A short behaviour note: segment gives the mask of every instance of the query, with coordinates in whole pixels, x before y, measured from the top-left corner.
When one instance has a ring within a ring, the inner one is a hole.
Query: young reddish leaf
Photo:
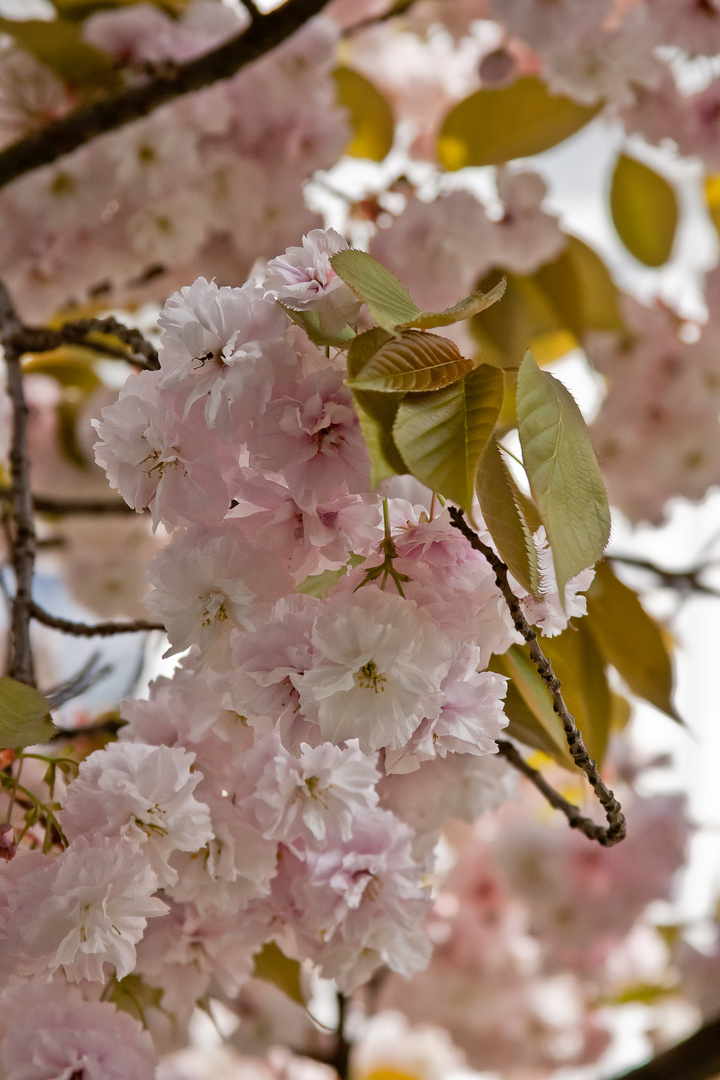
[[[429,487],[453,501],[470,513],[472,508],[474,478],[479,460],[495,426],[503,398],[503,379],[501,370],[482,364],[463,380],[434,393],[408,396],[400,403],[393,431],[396,445],[410,472]]]
[[[527,353],[518,373],[517,398],[518,430],[531,491],[552,550],[560,598],[564,600],[564,588],[569,579],[601,558],[610,533],[610,516],[605,487],[585,422],[576,403],[564,385],[552,375],[539,369],[531,354]]]
[[[382,345],[356,376],[350,378],[347,383],[352,389],[397,393],[435,391],[456,382],[473,369],[476,361],[462,356],[456,344],[449,339],[421,331],[405,330]]]

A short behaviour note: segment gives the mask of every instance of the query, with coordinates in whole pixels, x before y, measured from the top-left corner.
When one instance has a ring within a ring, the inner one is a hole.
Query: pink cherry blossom
[[[122,742],[92,754],[81,763],[77,779],[70,785],[63,801],[62,823],[69,838],[99,836],[122,837],[129,843],[140,847],[156,873],[160,885],[175,884],[178,875],[169,865],[169,857],[176,850],[195,852],[213,836],[208,807],[194,797],[193,792],[202,779],[200,772],[190,772],[196,755],[177,748]]]

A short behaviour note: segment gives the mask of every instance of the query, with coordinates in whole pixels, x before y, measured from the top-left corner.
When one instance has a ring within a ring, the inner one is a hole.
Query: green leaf
[[[527,592],[538,598],[540,582],[536,547],[520,503],[520,493],[503,459],[495,439],[491,437],[484,451],[476,474],[475,487],[485,524],[502,558],[515,578]]]
[[[618,305],[619,293],[604,262],[594,250],[575,236],[568,235],[565,249],[558,258],[542,266],[536,273],[535,277],[540,288],[550,297],[563,325],[579,338],[588,330],[624,330],[625,326]]]
[[[449,325],[471,318],[488,308],[504,295],[507,280],[503,279],[487,293],[477,290],[463,300],[444,311],[431,313],[423,312],[416,318],[397,328],[402,329],[413,327],[423,329]]]
[[[146,1028],[148,1027],[148,1013],[151,1008],[165,1012],[162,1008],[163,989],[146,985],[139,975],[132,973],[119,980],[113,976],[108,986],[110,991],[102,998],[113,1003],[117,1009],[128,1013],[136,1019]]]
[[[518,430],[531,492],[547,534],[553,557],[560,597],[563,603],[565,585],[569,579],[601,558],[610,533],[610,516],[605,487],[584,419],[572,396],[559,380],[538,368],[531,354],[527,353],[518,373],[517,398]]]
[[[391,393],[424,392],[434,391],[456,382],[475,367],[475,361],[462,356],[456,344],[449,339],[425,332],[414,330],[405,330],[382,345],[356,376],[350,378],[347,383],[352,389],[369,390]]]
[[[46,698],[36,689],[8,677],[0,677],[0,747],[5,748],[23,747],[48,742],[54,735],[56,730],[50,717],[50,705]]]
[[[294,323],[302,328],[312,342],[320,347],[331,346],[340,349],[346,349],[348,345],[356,336],[355,330],[348,326],[343,329],[339,334],[329,335],[322,330],[320,316],[316,311],[294,309],[286,302],[276,301]]]
[[[376,487],[383,480],[393,475],[406,472],[406,467],[394,443],[392,431],[400,401],[404,395],[367,391],[353,390],[354,402],[364,440],[371,460],[371,486]],[[378,326],[354,338],[349,348],[347,361],[349,376],[357,376],[383,345],[392,339],[392,335]]]
[[[409,470],[417,479],[471,513],[474,479],[479,460],[495,426],[503,398],[503,377],[500,371],[487,365],[482,365],[463,380],[434,393],[408,396],[400,403],[393,431],[396,446]]]
[[[367,252],[351,249],[338,252],[330,259],[333,269],[361,300],[366,303],[372,319],[387,331],[394,332],[397,327],[410,322],[422,314],[407,290],[391,272]]]
[[[596,568],[595,578],[588,592],[588,615],[585,620],[607,662],[617,670],[632,693],[645,700],[677,721],[683,723],[672,702],[674,680],[672,658],[665,641],[661,627],[644,609],[636,593],[619,580],[607,562],[600,562]]]
[[[620,238],[625,246],[640,262],[650,267],[657,267],[667,262],[671,255],[679,216],[677,200],[674,190],[667,180],[643,163],[622,153],[618,159],[611,182],[610,203],[613,222]]]
[[[48,67],[68,86],[84,90],[109,92],[121,88],[121,79],[111,57],[85,42],[79,25],[67,19],[59,18],[52,21],[36,20],[17,21],[0,16],[0,30],[14,38],[18,45]]]
[[[705,196],[708,212],[717,232],[720,234],[720,175],[714,174],[706,177],[704,187]]]
[[[407,468],[394,441],[393,430],[400,404],[404,397],[404,394],[392,394],[369,391],[353,391],[354,403],[364,441],[370,457],[371,463],[370,483],[372,488],[376,488],[385,479],[394,475],[407,473]]]
[[[393,113],[387,100],[377,87],[358,72],[341,65],[333,73],[338,103],[348,110],[353,136],[351,141],[344,151],[346,155],[380,162],[386,157],[393,145],[395,128]]]
[[[594,118],[602,106],[586,107],[562,96],[550,94],[545,84],[537,77],[527,76],[504,88],[479,90],[462,101],[451,110],[441,127],[438,145],[438,155],[443,166],[451,171],[470,166],[498,165],[514,159],[538,154],[565,140]]]
[[[506,732],[513,737],[551,756],[557,763],[574,772],[576,768],[570,755],[561,721],[553,709],[552,698],[530,658],[520,646],[514,644],[507,652],[492,659],[491,669],[511,677],[504,708],[511,722]]]
[[[254,977],[273,983],[291,999],[304,1007],[306,1003],[301,984],[301,966],[297,960],[289,959],[274,942],[268,942],[254,957]]]
[[[471,330],[482,346],[484,360],[502,367],[518,366],[528,346],[542,366],[567,353],[588,330],[625,330],[618,306],[618,292],[603,262],[595,252],[576,237],[568,236],[566,248],[560,256],[531,275],[507,274],[507,290],[501,306],[493,308],[471,322]],[[484,276],[480,283],[480,289],[489,290],[505,271],[497,268]]]
[[[145,0],[51,0],[58,13],[74,21],[81,21],[97,12],[123,8],[139,3],[145,2]],[[180,14],[188,4],[189,0],[151,0],[154,5],[169,14],[174,15]]]
[[[604,757],[613,713],[613,704],[605,671],[604,659],[586,624],[586,618],[571,621],[567,629],[558,637],[542,639],[541,646],[562,685],[563,697],[581,732],[586,746],[591,756],[601,765]]]

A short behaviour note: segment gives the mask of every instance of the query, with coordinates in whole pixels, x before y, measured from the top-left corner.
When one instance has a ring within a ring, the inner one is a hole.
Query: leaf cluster
[[[543,596],[537,532],[542,527],[551,552],[561,601],[570,578],[601,560],[610,533],[610,516],[604,484],[584,419],[569,391],[556,377],[540,368],[528,350],[514,373],[462,354],[454,342],[433,331],[470,317],[481,328],[487,318],[501,325],[499,301],[506,293],[504,279],[485,292],[482,287],[444,312],[422,312],[397,277],[365,251],[345,250],[332,257],[333,269],[364,303],[374,324],[369,330],[325,337],[311,312],[291,313],[316,343],[346,351],[349,385],[371,461],[374,484],[397,474],[409,474],[471,515],[477,507],[498,551],[521,588],[539,600]],[[593,757],[602,760],[609,732],[627,719],[629,704],[609,686],[608,668],[618,671],[628,688],[677,720],[672,704],[672,665],[665,638],[634,592],[617,578],[608,563],[601,563],[588,598],[588,617],[572,621],[566,633],[543,643]],[[493,665],[511,680],[506,705],[510,734],[572,768],[565,733],[540,678],[525,649],[515,645]],[[588,295],[586,307],[597,321],[611,325],[618,319],[613,288],[605,288],[604,298]],[[510,466],[500,440],[510,416],[522,449],[521,471]],[[589,295],[599,272],[579,241],[568,257],[584,270],[584,288]],[[514,303],[512,281],[508,307]]]

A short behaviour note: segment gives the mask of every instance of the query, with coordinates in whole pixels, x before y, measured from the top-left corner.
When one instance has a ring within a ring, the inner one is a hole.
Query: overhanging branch
[[[229,41],[200,57],[181,65],[165,67],[145,83],[99,101],[82,107],[28,135],[0,152],[0,187],[37,168],[55,161],[99,136],[145,116],[161,105],[181,96],[233,76],[245,66],[269,52],[288,38],[326,5],[330,0],[289,0],[279,8],[255,19],[247,29]]]

